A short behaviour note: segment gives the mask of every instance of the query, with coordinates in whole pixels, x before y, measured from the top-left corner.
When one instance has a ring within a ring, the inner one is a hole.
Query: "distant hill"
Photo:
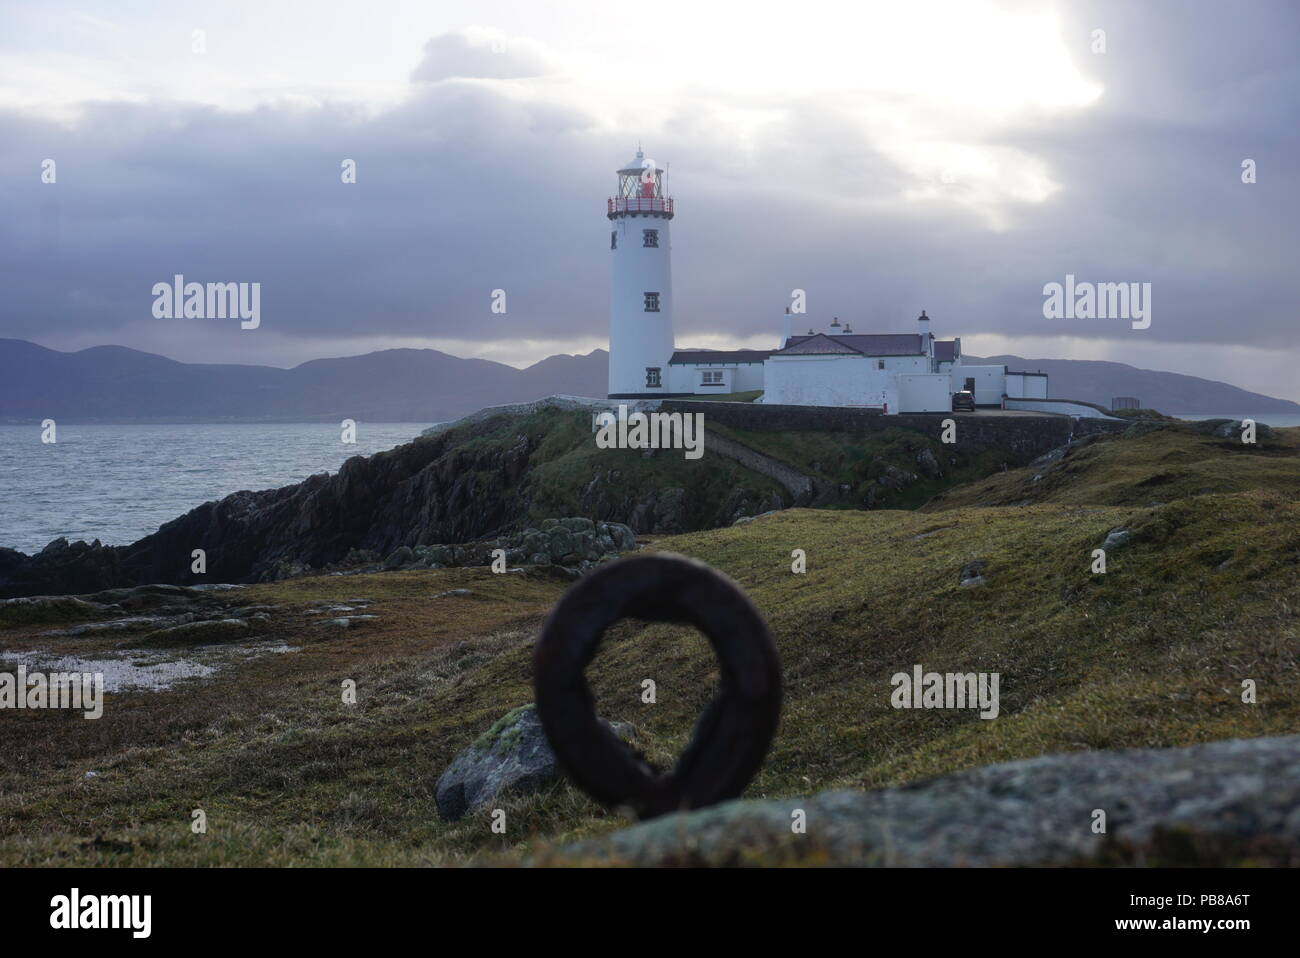
[[[964,355],[965,360],[1007,365],[1011,370],[1040,371],[1049,374],[1049,395],[1054,398],[1078,399],[1100,404],[1109,410],[1112,398],[1124,396],[1138,398],[1143,408],[1154,409],[1170,414],[1300,414],[1300,403],[1274,398],[1208,379],[1175,373],[1142,369],[1121,363],[1102,361],[1028,359],[1013,355],[999,355],[980,360]]]
[[[0,339],[0,422],[43,420],[89,422],[338,421],[344,418],[374,421],[434,422],[457,418],[488,405],[526,401],[553,394],[604,396],[607,390],[607,352],[598,349],[584,356],[556,355],[523,369],[481,359],[463,359],[431,349],[393,349],[351,357],[310,361],[290,369],[240,364],[190,364],[119,346],[99,346],[75,352],[61,352],[16,339]]]
[[[46,418],[72,422],[338,421],[344,419],[399,422],[438,422],[457,418],[486,406],[527,401],[554,394],[601,397],[606,394],[608,353],[600,349],[584,355],[555,355],[522,369],[483,359],[463,359],[432,349],[393,349],[345,358],[313,360],[290,369],[256,365],[183,363],[121,346],[99,346],[75,352],[61,352],[20,340],[0,338],[0,422],[29,422]],[[1133,396],[1145,407],[1172,413],[1300,414],[1300,404],[1255,393],[1215,381],[1174,373],[1145,370],[1115,362],[1037,359],[1006,355],[979,360],[1049,373],[1051,397],[1080,399],[1106,405],[1116,396]]]

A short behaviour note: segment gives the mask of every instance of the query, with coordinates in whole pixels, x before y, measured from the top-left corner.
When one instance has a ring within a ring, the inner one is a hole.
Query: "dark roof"
[[[784,349],[777,351],[774,355],[816,355],[839,354],[860,355],[859,350],[844,341],[852,337],[841,335],[816,334],[812,336],[791,337]]]
[[[936,361],[942,362],[949,361],[955,361],[956,357],[956,340],[950,340],[946,341],[934,340],[934,353]]]
[[[1006,375],[1037,376],[1048,377],[1048,373],[1038,372],[1030,372],[1006,370]]]
[[[870,357],[916,355],[923,355],[922,338],[918,332],[907,334],[842,334],[831,336],[824,334],[816,334],[812,336],[793,336],[788,340],[786,348],[777,354],[791,354],[795,347],[811,339],[830,339],[838,346],[848,346],[848,349],[827,350],[823,349],[812,350],[818,352],[854,352]],[[800,350],[797,352],[806,354],[810,350]]]
[[[676,350],[669,359],[670,364],[744,363],[761,363],[772,354],[773,350],[762,350],[743,349],[739,350]]]

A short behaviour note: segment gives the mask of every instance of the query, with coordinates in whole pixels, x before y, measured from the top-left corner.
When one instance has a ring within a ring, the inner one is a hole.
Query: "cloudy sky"
[[[1200,375],[1300,401],[1297,253],[1300,248],[1300,6],[1289,2],[1000,3],[992,2],[785,3],[429,2],[0,3],[0,333],[65,350],[113,342],[185,360],[286,364],[395,346],[429,347],[518,364],[605,345],[609,263],[604,201],[639,142],[670,174],[678,345],[772,347],[793,288],[807,290],[809,326],[840,316],[860,331],[904,331],[923,307],[940,336],[961,335],[967,353],[1105,359]],[[225,320],[154,319],[152,285],[180,272],[189,280],[262,283],[262,323],[256,331]],[[1151,327],[1139,331],[1124,319],[1044,319],[1042,287],[1071,273],[1081,281],[1152,283]],[[495,288],[507,292],[507,313],[490,311]],[[340,182],[345,159],[356,161],[357,183]],[[1241,182],[1246,159],[1255,161],[1257,183]],[[42,183],[42,163],[53,159],[57,181]]]

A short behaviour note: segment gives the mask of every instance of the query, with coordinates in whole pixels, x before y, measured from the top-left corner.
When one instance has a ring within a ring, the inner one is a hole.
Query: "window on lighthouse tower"
[[[643,247],[648,248],[658,248],[659,231],[656,229],[643,229]]]
[[[644,311],[649,312],[656,312],[660,311],[659,304],[659,292],[644,292],[644,302],[645,304]]]

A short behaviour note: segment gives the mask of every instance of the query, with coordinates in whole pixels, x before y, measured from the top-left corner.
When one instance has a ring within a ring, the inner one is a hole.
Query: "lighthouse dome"
[[[635,157],[622,168],[616,172],[620,175],[641,175],[643,171],[647,169],[645,157],[643,151],[638,150]],[[664,170],[656,165],[654,165],[654,173],[663,173]],[[650,162],[655,163],[652,159]]]

